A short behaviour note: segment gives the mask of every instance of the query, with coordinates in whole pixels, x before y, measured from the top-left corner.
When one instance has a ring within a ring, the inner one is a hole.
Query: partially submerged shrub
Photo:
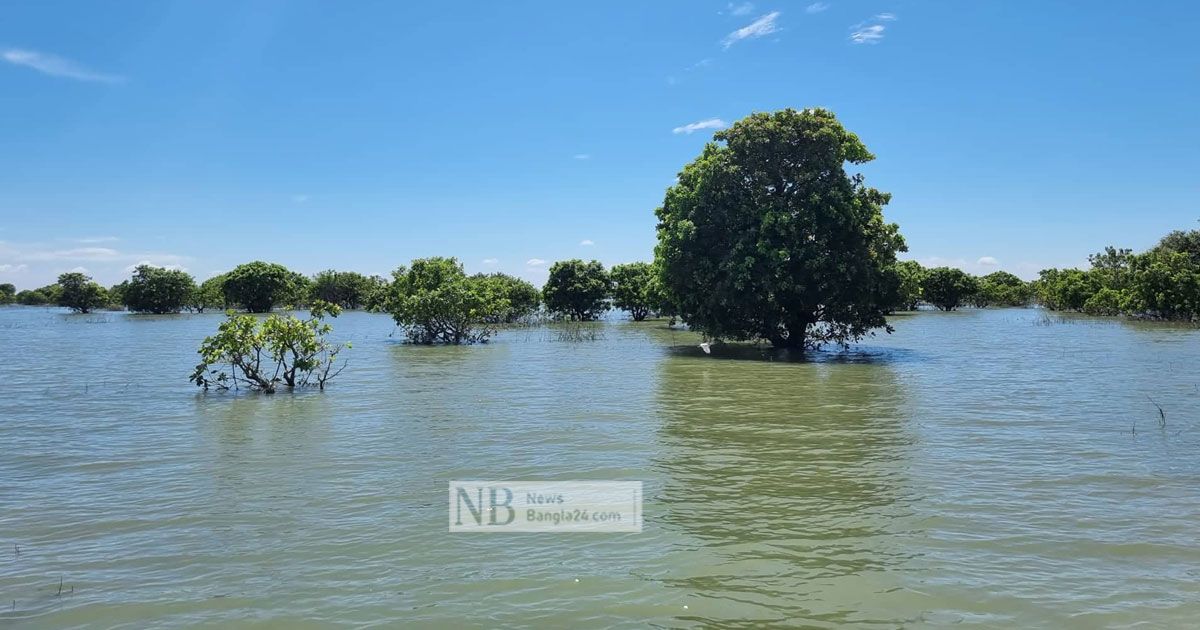
[[[497,321],[509,307],[508,299],[495,290],[486,276],[466,276],[462,266],[455,258],[434,257],[414,260],[410,268],[401,267],[394,271],[386,307],[398,326],[403,328],[411,342],[422,344],[466,344],[487,341],[495,329],[489,322]]]
[[[307,320],[291,315],[284,317],[274,314],[263,319],[250,315],[241,315],[229,312],[226,320],[219,327],[217,334],[205,339],[198,351],[202,358],[189,380],[206,390],[213,387],[223,390],[242,387],[273,394],[279,385],[292,389],[296,387],[315,386],[321,389],[345,368],[345,360],[338,364],[338,354],[350,344],[335,344],[326,339],[333,327],[324,321],[325,317],[336,317],[341,311],[339,306],[317,301],[312,307]]]

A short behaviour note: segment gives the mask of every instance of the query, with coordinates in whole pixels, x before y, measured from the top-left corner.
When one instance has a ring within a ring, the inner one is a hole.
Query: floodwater
[[[354,342],[349,366],[327,390],[270,396],[200,392],[187,382],[200,340],[215,329],[221,315],[137,316],[120,313],[73,315],[54,309],[11,307],[0,312],[0,627],[373,626],[442,627],[943,627],[1188,627],[1200,614],[1200,330],[1090,318],[1061,319],[1038,310],[924,312],[894,317],[895,333],[867,339],[848,353],[824,352],[805,361],[722,344],[705,356],[693,335],[656,322],[606,321],[596,341],[564,342],[550,329],[515,329],[473,348],[405,346],[387,316],[350,312],[335,320],[335,336]],[[641,533],[451,535],[447,530],[447,483],[463,479],[644,481],[646,525]]]

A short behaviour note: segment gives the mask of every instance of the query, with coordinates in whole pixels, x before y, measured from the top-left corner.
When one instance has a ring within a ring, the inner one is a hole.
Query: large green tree
[[[10,283],[0,284],[0,305],[4,305],[11,304],[16,301],[16,289],[14,285]]]
[[[598,319],[609,307],[608,301],[611,285],[610,276],[599,261],[584,262],[578,259],[554,262],[549,271],[549,276],[542,292],[544,303],[551,312],[566,316],[574,320],[587,321]]]
[[[319,300],[338,305],[347,309],[357,309],[362,307],[368,300],[376,285],[375,281],[364,275],[354,272],[341,272],[333,270],[326,270],[315,275],[312,280],[310,290],[312,299]]]
[[[978,290],[978,282],[974,277],[959,269],[948,267],[935,267],[927,270],[922,286],[922,292],[925,300],[942,310],[947,311],[953,310],[969,300]]]
[[[108,295],[105,288],[93,281],[91,277],[79,272],[70,272],[59,275],[57,283],[60,288],[57,299],[58,305],[69,308],[80,313],[88,313],[95,309],[105,306],[108,302]]]
[[[223,289],[225,275],[217,275],[202,282],[189,296],[186,306],[197,313],[202,313],[207,309],[225,307],[227,303]]]
[[[654,270],[650,263],[642,262],[614,265],[610,272],[612,287],[613,305],[617,308],[627,311],[634,321],[642,321],[654,310],[656,300]]]
[[[394,271],[386,308],[413,343],[428,344],[440,343],[453,344],[484,342],[495,332],[489,322],[494,322],[508,307],[508,300],[494,292],[485,277],[466,275],[461,264],[454,258],[435,257],[414,260],[409,268],[401,267]]]
[[[473,278],[482,287],[491,292],[493,303],[497,303],[501,300],[507,301],[504,309],[496,313],[494,323],[513,323],[536,312],[541,303],[541,293],[532,283],[503,273],[496,272],[491,274],[476,274]]]
[[[927,270],[918,262],[913,260],[905,260],[896,262],[892,267],[895,278],[897,297],[894,308],[898,310],[912,311],[917,309],[922,299],[922,285]]]
[[[120,292],[120,302],[126,305],[131,311],[155,313],[155,314],[176,313],[183,309],[196,289],[195,281],[190,274],[180,270],[173,270],[147,265],[139,265],[127,285],[123,286]]]
[[[279,264],[255,261],[240,265],[225,275],[222,287],[227,302],[239,305],[248,312],[259,313],[268,312],[277,305],[293,302],[298,292],[297,284],[299,275]]]
[[[1037,296],[1042,305],[1052,310],[1069,311],[1083,311],[1085,305],[1102,287],[1097,276],[1087,271],[1076,269],[1049,269],[1040,271],[1037,283]]]
[[[978,307],[984,307],[992,305],[1015,307],[1016,306],[1026,306],[1032,298],[1032,291],[1029,284],[1013,274],[1003,271],[997,271],[977,279],[978,287],[976,291],[971,297],[971,302]]]
[[[830,111],[822,109],[786,110],[770,113],[756,113],[717,133],[698,158],[686,165],[660,207],[656,253],[666,291],[688,325],[714,338],[765,339],[777,347],[804,348],[831,342],[845,345],[876,328],[887,327],[885,315],[897,302],[895,277],[887,271],[905,245],[896,225],[885,222],[882,212],[891,195],[866,186],[862,174],[848,175],[845,164],[862,164],[875,158],[857,136],[844,128]]]

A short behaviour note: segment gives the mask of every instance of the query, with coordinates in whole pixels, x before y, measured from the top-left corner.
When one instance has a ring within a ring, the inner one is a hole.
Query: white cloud
[[[0,58],[11,64],[30,68],[47,75],[91,82],[116,83],[123,81],[123,77],[98,73],[89,70],[70,60],[48,54],[35,51],[16,49],[8,49],[0,53]]]
[[[79,273],[88,274],[89,270],[82,266],[77,266],[69,270],[72,273]]]
[[[897,19],[897,17],[894,13],[886,12],[885,13],[881,13],[874,16],[874,19],[880,21],[893,21]]]
[[[753,11],[754,5],[748,1],[740,4],[728,3],[728,10],[732,15],[739,16],[747,15]]]
[[[850,36],[850,40],[856,44],[877,44],[884,36],[885,26],[876,24],[856,27],[856,30]]]
[[[822,12],[829,8],[829,4],[822,2],[816,2],[809,5],[805,8],[805,11],[810,14],[814,14]]]
[[[574,154],[573,159],[578,160],[586,160],[590,159],[591,155],[586,153],[582,153],[578,154]]]
[[[91,237],[85,237],[73,239],[68,239],[82,244],[94,244],[112,242],[120,240],[114,236],[93,236]]]
[[[25,264],[0,264],[0,273],[18,273],[23,272],[28,270],[28,266]]]
[[[728,126],[727,123],[719,118],[712,118],[676,127],[671,131],[675,134],[691,134],[699,130],[712,129],[722,129]]]
[[[537,267],[545,264],[546,262],[545,260],[537,258],[532,258],[526,261],[526,265],[532,267]]]
[[[498,264],[498,259],[494,258],[489,258],[482,260],[482,264],[491,266],[494,265]]]
[[[725,37],[722,41],[723,47],[727,49],[734,44],[744,40],[759,38],[774,33],[778,31],[775,21],[781,13],[776,10],[760,17],[748,25],[734,31]]]
[[[977,259],[977,264],[981,266],[995,266],[999,264],[999,261],[994,257],[989,256],[985,256]]]
[[[594,242],[589,239],[585,239],[580,242],[581,247],[582,246],[594,246]]]
[[[117,259],[121,253],[114,249],[101,247],[81,247],[62,250],[34,250],[23,256],[23,260],[36,261],[74,261],[79,260],[100,261]]]

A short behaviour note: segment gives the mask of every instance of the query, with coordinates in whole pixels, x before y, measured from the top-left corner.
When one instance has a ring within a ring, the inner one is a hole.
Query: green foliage
[[[308,319],[300,319],[294,315],[282,316],[274,313],[263,320],[251,315],[240,315],[230,311],[225,321],[220,324],[217,334],[206,338],[199,349],[201,360],[189,380],[207,391],[211,387],[225,389],[245,387],[267,393],[274,393],[279,385],[289,388],[315,386],[321,388],[345,368],[345,360],[339,365],[337,359],[343,349],[350,348],[349,344],[335,344],[326,339],[333,327],[323,320],[327,317],[336,317],[341,311],[340,306],[318,302],[313,303]]]
[[[1045,306],[1053,310],[1066,311],[1082,311],[1087,302],[1101,287],[1097,277],[1088,272],[1076,269],[1050,269],[1041,271],[1038,283],[1038,299]]]
[[[93,281],[91,277],[79,272],[71,272],[59,275],[57,284],[60,288],[57,298],[57,304],[80,313],[88,313],[109,303],[106,288]]]
[[[1131,296],[1125,291],[1106,287],[1101,289],[1087,299],[1082,308],[1083,312],[1093,315],[1118,315],[1126,311],[1131,302]]]
[[[1152,251],[1158,253],[1181,253],[1187,255],[1191,263],[1195,265],[1200,265],[1200,230],[1183,231],[1176,230],[1163,237],[1158,244]]]
[[[391,284],[389,280],[380,276],[372,275],[370,279],[372,283],[370,291],[367,294],[363,307],[372,312],[382,312],[386,311],[387,302],[390,298],[391,288]]]
[[[226,276],[222,274],[208,279],[199,285],[188,297],[186,303],[187,308],[198,313],[202,313],[207,309],[226,308],[227,304],[223,288]]]
[[[654,270],[650,263],[642,262],[614,265],[610,272],[612,288],[613,304],[616,308],[628,311],[634,321],[643,321],[655,308],[656,302],[661,300],[661,296],[655,293],[657,285]]]
[[[42,287],[32,290],[24,290],[17,293],[16,300],[19,304],[26,305],[44,305],[57,304],[62,288],[57,284]]]
[[[1028,305],[1032,299],[1032,289],[1030,285],[1013,274],[1002,271],[997,271],[982,277],[978,279],[978,289],[970,298],[971,303],[977,307],[985,307],[991,305],[1015,307]]]
[[[507,306],[489,319],[489,323],[502,323],[511,324],[536,312],[541,302],[541,295],[538,289],[532,284],[524,280],[502,273],[476,274],[473,278],[490,292],[490,299],[497,303],[501,300],[507,300]]]
[[[555,262],[549,270],[549,277],[542,291],[544,303],[549,311],[579,321],[591,321],[597,319],[609,309],[608,298],[611,287],[611,279],[601,263],[595,260],[587,262],[577,259]]]
[[[454,344],[485,342],[495,332],[489,323],[501,318],[509,307],[508,301],[495,290],[495,285],[482,276],[467,277],[462,266],[455,258],[434,257],[414,260],[409,268],[401,267],[394,271],[386,308],[398,325],[403,328],[411,342],[425,344],[441,343]]]
[[[896,225],[885,223],[881,209],[891,196],[865,185],[863,176],[846,174],[845,163],[862,164],[875,158],[855,135],[843,128],[832,112],[823,109],[789,110],[753,114],[714,136],[721,144],[709,143],[694,161],[685,166],[656,213],[659,220],[656,255],[666,293],[690,327],[714,338],[765,339],[777,347],[812,348],[828,341],[845,345],[875,328],[886,327],[885,315],[897,302],[895,278],[888,273],[898,251],[907,249]]]
[[[238,266],[224,276],[223,291],[226,303],[239,305],[244,309],[253,313],[261,313],[268,312],[277,305],[294,304],[300,301],[298,298],[305,293],[306,287],[301,285],[301,279],[307,284],[307,279],[279,264],[256,261]]]
[[[959,269],[948,267],[935,267],[927,270],[922,286],[922,291],[925,301],[944,311],[951,311],[965,303],[969,298],[978,292],[979,284],[976,278]]]
[[[139,265],[129,281],[120,285],[117,301],[124,304],[132,311],[160,314],[169,313],[177,313],[187,305],[189,299],[197,289],[192,276],[183,271],[166,269],[147,265]]]
[[[1195,320],[1200,317],[1200,263],[1187,251],[1162,248],[1156,249],[1133,258],[1132,265],[1132,287],[1129,291],[1131,297],[1127,312],[1140,312],[1154,318],[1176,320]]]
[[[0,305],[6,305],[14,303],[16,300],[16,289],[14,285],[10,283],[0,284]]]
[[[336,304],[347,309],[359,309],[366,303],[377,285],[376,280],[355,272],[340,272],[333,270],[327,270],[318,273],[312,279],[310,291],[310,298]]]
[[[892,309],[910,311],[917,310],[918,306],[922,299],[922,285],[927,271],[919,262],[911,260],[897,261],[890,269],[893,275],[896,288],[897,299]]]

